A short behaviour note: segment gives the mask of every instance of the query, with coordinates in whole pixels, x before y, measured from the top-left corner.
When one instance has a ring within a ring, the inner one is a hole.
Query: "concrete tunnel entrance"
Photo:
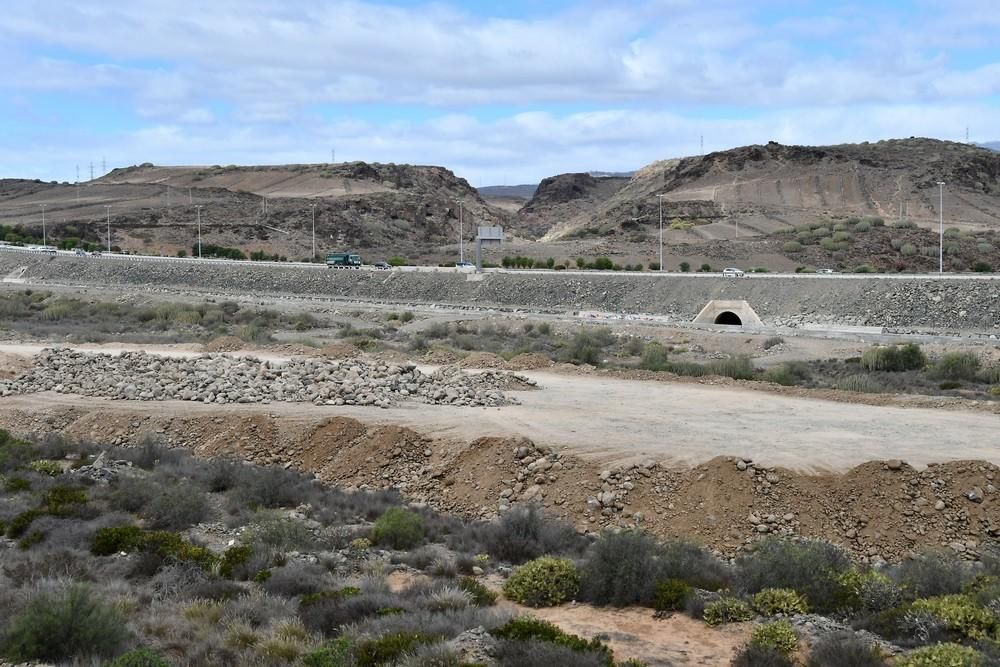
[[[745,300],[712,300],[702,309],[694,320],[696,324],[718,325],[740,327],[762,327],[763,323],[757,314]]]
[[[725,311],[716,316],[714,323],[716,324],[725,325],[742,326],[742,321],[738,315],[730,311]]]

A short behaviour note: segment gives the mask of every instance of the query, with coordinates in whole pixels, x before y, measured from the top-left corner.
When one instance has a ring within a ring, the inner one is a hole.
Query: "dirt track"
[[[1000,414],[867,405],[794,397],[721,385],[631,380],[594,375],[569,375],[538,370],[525,374],[537,381],[541,390],[517,393],[522,405],[485,409],[407,404],[389,409],[282,404],[231,407],[233,411],[308,417],[350,416],[369,423],[405,425],[430,438],[466,442],[482,437],[527,437],[540,444],[568,450],[587,459],[619,463],[651,458],[675,466],[694,466],[718,456],[740,456],[768,465],[804,472],[829,471],[842,472],[869,460],[902,459],[917,467],[950,460],[983,460],[1000,464]],[[0,399],[0,408],[50,407],[55,403],[100,409],[101,405],[123,407],[127,404],[63,395],[41,395]],[[182,415],[220,409],[187,402],[132,403],[135,411]],[[36,346],[3,345],[0,354],[29,355],[37,351]],[[170,355],[191,355],[189,348],[146,348]],[[280,355],[266,354],[269,359],[280,360]]]

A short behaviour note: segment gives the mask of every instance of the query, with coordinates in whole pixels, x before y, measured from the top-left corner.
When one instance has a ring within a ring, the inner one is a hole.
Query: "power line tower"
[[[93,181],[94,179],[94,167],[93,162],[90,162],[90,180]]]

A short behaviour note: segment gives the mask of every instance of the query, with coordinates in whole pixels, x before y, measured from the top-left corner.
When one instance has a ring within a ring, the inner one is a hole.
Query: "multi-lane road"
[[[121,261],[144,262],[199,263],[233,265],[278,266],[311,269],[327,269],[327,264],[289,261],[283,262],[240,260],[217,258],[177,257],[113,253],[103,252],[99,255],[79,254],[71,250],[39,250],[35,248],[0,244],[0,252],[19,253],[32,256],[48,255],[87,261]],[[902,280],[1000,280],[1000,273],[827,273],[749,273],[731,280],[790,278],[809,280],[866,280],[879,279]],[[721,272],[619,271],[532,269],[497,268],[484,268],[483,273],[530,274],[535,275],[548,273],[569,276],[609,276],[627,279],[650,279],[666,277],[675,278],[700,279],[725,277]],[[401,266],[390,269],[396,272],[412,272],[475,273],[468,268],[428,266]],[[385,271],[366,264],[358,269],[339,269],[344,270]]]

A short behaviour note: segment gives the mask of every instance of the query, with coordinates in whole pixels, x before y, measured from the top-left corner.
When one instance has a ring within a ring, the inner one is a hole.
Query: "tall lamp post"
[[[939,274],[943,274],[943,188],[946,182],[938,181],[937,184],[939,187]]]
[[[662,272],[664,269],[663,246],[663,223],[662,200],[665,195],[661,194],[657,195],[659,211],[659,268],[658,270]]]
[[[459,224],[459,235],[460,257],[460,263],[464,262],[464,254],[463,229],[464,203],[460,201],[459,203],[460,209]]]
[[[201,220],[200,213],[202,206],[200,205],[196,205],[197,217],[198,246],[198,256],[200,260],[202,257],[202,249],[201,226]]]
[[[110,215],[110,205],[105,205],[106,210],[107,214],[107,248],[109,253],[111,253],[112,246],[111,245]]]
[[[311,204],[312,214],[312,253],[310,261],[314,261],[316,257],[315,227],[315,223],[316,203]]]
[[[42,225],[43,235],[43,246],[47,246],[47,241],[45,221],[45,212],[46,204],[38,204],[41,208]]]

